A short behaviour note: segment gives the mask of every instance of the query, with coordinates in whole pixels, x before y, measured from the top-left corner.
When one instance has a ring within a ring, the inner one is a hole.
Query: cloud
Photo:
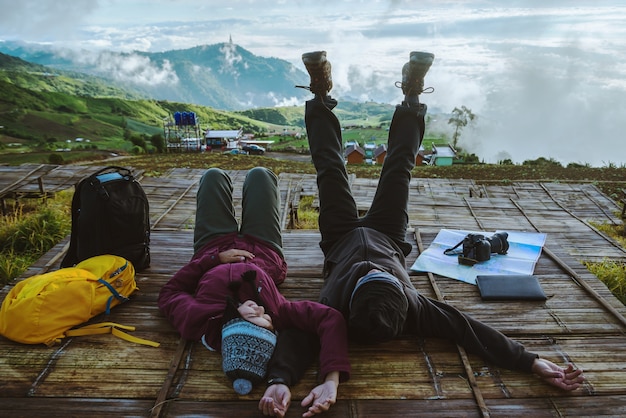
[[[80,1],[26,0],[15,1],[11,0],[0,0],[0,19],[1,35],[9,39],[52,41],[71,38],[76,36],[76,28],[84,21],[85,17],[97,10],[98,6],[98,1]]]
[[[143,86],[148,86],[163,85],[167,86],[177,84],[179,80],[171,62],[165,60],[160,65],[152,61],[147,57],[136,53],[126,54],[108,51],[104,51],[91,53],[83,50],[81,53],[70,52],[68,58],[72,59],[77,63],[91,66],[95,66],[97,72],[122,83]],[[69,54],[66,50],[65,55]]]
[[[301,98],[297,97],[284,97],[278,96],[273,92],[267,93],[267,97],[270,101],[274,103],[274,106],[284,107],[288,107],[301,105]]]
[[[239,72],[235,66],[243,61],[242,56],[237,52],[236,45],[232,43],[228,42],[223,45],[219,50],[222,55],[220,58],[221,64],[222,64],[219,70],[220,73],[224,73],[231,74],[235,78],[239,77]]]
[[[106,57],[107,54],[102,54],[97,62],[100,70],[110,75],[115,79],[123,82],[140,85],[170,85],[178,83],[179,79],[170,62],[165,60],[160,66],[150,61],[149,58],[133,54],[122,57],[114,55]]]
[[[499,80],[491,79],[492,90],[486,95],[486,103],[475,130],[461,136],[460,144],[490,162],[495,162],[507,153],[514,162],[541,157],[552,158],[563,163],[577,162],[600,166],[621,161],[626,153],[626,143],[621,139],[626,128],[626,122],[621,115],[626,114],[626,104],[623,99],[625,90],[601,86],[594,74],[601,71],[605,64],[601,57],[592,60],[590,55],[581,52],[564,55],[552,52],[552,48],[541,49],[529,47],[520,47],[513,50],[506,69],[499,76]]]

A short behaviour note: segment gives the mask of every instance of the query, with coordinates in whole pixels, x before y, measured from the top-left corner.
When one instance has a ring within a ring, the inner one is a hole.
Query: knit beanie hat
[[[250,393],[254,384],[262,382],[267,373],[267,367],[276,344],[276,336],[273,331],[254,324],[240,317],[233,301],[229,298],[224,318],[225,322],[222,328],[222,362],[223,370],[227,376],[233,383],[233,387],[237,394],[244,395]]]
[[[365,275],[358,280],[351,296],[349,308],[350,312],[348,323],[350,338],[360,343],[378,343],[388,341],[401,334],[406,320],[409,304],[400,281],[394,276],[386,272],[376,272]]]

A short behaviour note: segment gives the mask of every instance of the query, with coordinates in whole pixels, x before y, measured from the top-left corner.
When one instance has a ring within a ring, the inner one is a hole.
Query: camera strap
[[[455,245],[455,246],[444,250],[444,254],[447,255],[455,255],[462,254],[462,252],[457,251],[453,251],[457,248],[462,244],[463,244],[463,239],[462,241]]]
[[[479,262],[478,260],[466,257],[462,256],[464,255],[459,254],[458,257],[458,263],[462,265],[471,266],[472,266]]]
[[[453,251],[463,244],[463,240],[457,244],[453,247],[444,250],[444,254],[447,255],[458,255],[458,260],[459,264],[468,266],[472,266],[479,262],[477,261],[479,260],[471,259],[473,258],[464,257],[462,251],[456,250],[458,251]]]

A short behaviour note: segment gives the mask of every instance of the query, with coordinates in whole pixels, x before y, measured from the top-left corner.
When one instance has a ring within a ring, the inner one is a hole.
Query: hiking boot
[[[424,78],[430,67],[434,59],[434,54],[425,52],[413,51],[410,54],[410,60],[402,67],[402,81],[401,85],[402,91],[405,96],[405,102],[411,105],[415,105],[419,104],[418,96],[424,91]]]
[[[326,51],[317,51],[313,52],[305,53],[302,56],[302,60],[311,78],[310,85],[308,88],[314,94],[323,98],[331,91],[332,87],[331,65],[326,56]]]

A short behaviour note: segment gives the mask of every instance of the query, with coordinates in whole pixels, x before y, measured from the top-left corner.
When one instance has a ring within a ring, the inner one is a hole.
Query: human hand
[[[260,401],[258,409],[266,416],[276,416],[280,418],[284,418],[289,407],[291,398],[291,393],[289,387],[283,384],[275,384],[268,387]]]
[[[221,264],[229,263],[244,262],[244,261],[253,259],[255,256],[254,254],[249,252],[249,251],[237,249],[230,249],[219,253],[219,259]]]
[[[531,370],[535,374],[551,385],[552,385],[563,390],[570,391],[578,389],[584,381],[584,378],[582,369],[574,369],[574,366],[570,363],[567,368],[563,368],[546,359],[538,358],[533,363]]]
[[[337,393],[337,383],[331,380],[328,380],[312,389],[308,396],[303,399],[300,406],[306,407],[310,405],[307,411],[302,416],[305,418],[311,417],[329,410],[331,406],[335,404]]]

